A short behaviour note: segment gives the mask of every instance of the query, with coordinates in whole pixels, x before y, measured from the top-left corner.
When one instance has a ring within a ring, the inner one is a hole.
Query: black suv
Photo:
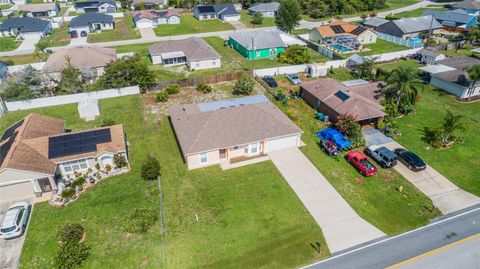
[[[393,151],[397,154],[397,155],[400,162],[401,162],[411,170],[414,171],[420,171],[426,169],[426,165],[422,159],[414,153],[405,149],[401,148],[398,148]]]
[[[270,76],[264,76],[263,79],[268,85],[269,86],[273,88],[276,88],[278,85],[274,78]]]

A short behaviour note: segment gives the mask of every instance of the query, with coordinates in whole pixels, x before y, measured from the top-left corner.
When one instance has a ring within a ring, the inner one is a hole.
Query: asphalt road
[[[439,248],[455,242],[480,233],[480,205],[478,205],[437,219],[428,225],[409,232],[370,243],[339,254],[325,260],[303,267],[305,269],[350,269],[367,268],[371,269],[380,268],[385,268]],[[473,264],[468,268],[474,268],[479,264]]]

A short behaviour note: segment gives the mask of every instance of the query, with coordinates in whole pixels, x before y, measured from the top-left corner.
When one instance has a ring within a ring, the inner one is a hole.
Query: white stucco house
[[[22,38],[31,37],[43,37],[52,31],[52,26],[51,22],[44,20],[36,18],[28,17],[14,17],[8,19],[0,25],[0,36],[17,36]]]
[[[221,56],[203,39],[196,37],[192,37],[182,40],[174,40],[162,42],[152,45],[149,49],[150,58],[154,64],[161,64],[165,66],[187,65],[190,70],[197,70],[221,67]]]
[[[65,133],[65,121],[54,118],[32,113],[27,116],[6,130],[0,139],[0,196],[3,201],[16,201],[55,192],[60,179],[74,177],[75,173],[82,173],[91,169],[95,171],[97,165],[103,169],[108,166],[115,169],[114,157],[119,154],[128,160],[124,130],[122,125],[117,125],[77,132]]]
[[[101,13],[89,12],[76,17],[71,20],[69,24],[69,30],[73,39],[79,36],[85,36],[89,33],[96,32],[100,32],[106,30],[113,30],[115,26],[113,16]]]
[[[269,3],[257,3],[253,5],[248,9],[248,13],[251,15],[258,13],[262,14],[263,17],[275,17],[276,14],[279,7],[280,7],[280,3],[276,2],[271,2]]]
[[[114,13],[117,11],[117,7],[115,1],[111,0],[95,0],[93,1],[82,1],[74,2],[73,7],[73,11],[80,13],[96,12],[101,13]]]
[[[169,10],[141,10],[143,11],[136,12],[133,18],[135,25],[135,27],[140,29],[145,28],[153,28],[159,25],[166,24],[180,24],[180,17],[177,11]]]
[[[54,17],[58,15],[60,11],[60,6],[55,3],[43,3],[39,4],[34,4],[20,5],[17,10],[28,12],[27,16],[34,17]]]

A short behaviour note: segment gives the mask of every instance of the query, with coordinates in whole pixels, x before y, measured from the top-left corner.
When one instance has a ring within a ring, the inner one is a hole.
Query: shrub
[[[248,76],[243,76],[245,77],[242,77],[238,80],[236,82],[233,89],[233,94],[236,95],[250,95],[254,89],[255,83],[254,79]]]
[[[307,48],[304,47],[299,45],[293,45],[288,47],[287,47],[284,52],[279,53],[279,61],[283,63],[294,64],[301,64],[310,62],[311,57],[309,53],[308,52]]]
[[[165,88],[165,92],[169,95],[175,94],[179,92],[180,90],[180,86],[176,84],[173,84],[169,85]]]
[[[106,164],[105,167],[105,169],[107,173],[111,171],[112,168],[110,164]]]
[[[167,102],[168,100],[168,93],[165,91],[161,91],[155,94],[155,101],[158,102]]]
[[[142,207],[140,208],[136,208],[123,220],[122,227],[122,231],[130,233],[143,233],[147,232],[152,225],[158,220],[158,215],[157,211],[151,208]]]
[[[262,13],[258,12],[256,12],[252,15],[250,23],[251,22],[254,25],[259,25],[263,23],[263,17]]]
[[[56,268],[61,269],[68,269],[79,268],[88,257],[90,254],[90,247],[83,244],[79,241],[82,239],[84,232],[84,227],[79,224],[74,223],[72,224],[68,224],[64,226],[60,229],[58,234],[60,239],[58,252],[54,260],[54,264]]]
[[[67,199],[73,198],[75,194],[75,190],[73,188],[69,187],[65,189],[64,189],[61,194],[61,197]]]
[[[286,110],[286,115],[293,121],[297,120],[298,118],[298,114],[296,110],[292,109],[291,110],[290,108]]]
[[[83,185],[85,182],[85,178],[83,177],[79,177],[73,181],[71,186],[74,187],[79,186],[83,186]]]
[[[95,164],[95,167],[98,171],[100,168],[100,164],[98,162]]]
[[[141,177],[146,180],[155,180],[159,175],[160,177],[160,165],[158,161],[154,156],[150,155],[148,155],[142,164],[141,169]]]
[[[102,119],[101,123],[100,124],[101,127],[106,127],[110,126],[115,125],[115,124],[114,120],[109,117]]]
[[[363,136],[361,132],[361,128],[360,123],[356,122],[356,118],[354,115],[348,114],[342,114],[337,117],[337,121],[335,124],[335,128],[348,137],[352,143],[353,146],[356,147],[361,146],[365,144],[365,141]]]
[[[124,155],[120,154],[115,154],[113,157],[113,159],[114,163],[117,168],[121,168],[127,166],[127,164],[128,164]]]
[[[205,83],[201,82],[197,84],[196,89],[198,91],[205,93],[209,93],[213,90],[211,86]]]

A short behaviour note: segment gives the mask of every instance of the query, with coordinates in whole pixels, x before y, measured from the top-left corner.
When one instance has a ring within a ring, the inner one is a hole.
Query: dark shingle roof
[[[13,28],[18,28],[20,33],[33,32],[40,32],[44,30],[50,23],[49,21],[43,20],[37,18],[25,17],[17,17],[15,18],[11,18],[5,21],[4,23],[0,24],[0,31],[8,31]]]
[[[87,26],[91,24],[92,23],[113,23],[113,16],[100,13],[92,12],[90,12],[76,17],[72,19],[69,25],[69,27]]]
[[[237,15],[240,13],[234,8],[236,7],[232,4],[220,4],[216,5],[199,5],[195,7],[201,13],[199,14],[206,13],[212,13],[226,15]]]
[[[450,21],[460,23],[468,23],[471,19],[475,17],[475,16],[457,12],[458,11],[442,11],[428,10],[424,12],[422,16],[428,16],[433,15],[434,18],[438,20],[446,21]]]
[[[75,8],[81,8],[85,7],[98,6],[104,3],[108,3],[112,5],[116,6],[115,1],[111,0],[100,0],[96,1],[89,1],[75,2],[74,4]]]
[[[472,0],[466,0],[461,2],[460,2],[453,5],[453,8],[458,9],[465,9],[480,10],[480,1]]]
[[[434,18],[432,22],[432,16],[421,16],[419,17],[408,18],[404,18],[397,20],[393,20],[392,23],[396,25],[404,34],[420,32],[429,30],[431,26],[433,30],[442,28],[442,25],[438,22]]]
[[[454,68],[459,69],[464,69],[480,63],[480,59],[474,58],[475,57],[463,56],[458,56],[460,57],[449,58],[442,60],[441,60],[436,63],[440,64]]]

